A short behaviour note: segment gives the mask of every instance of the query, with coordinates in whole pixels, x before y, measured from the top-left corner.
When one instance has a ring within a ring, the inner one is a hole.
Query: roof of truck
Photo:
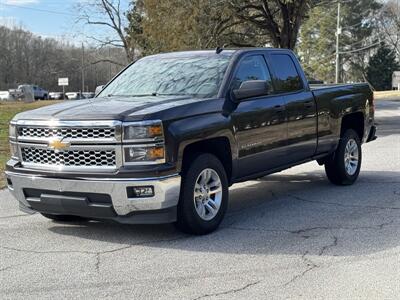
[[[168,52],[151,55],[150,55],[146,57],[151,57],[156,56],[161,57],[165,56],[166,57],[172,57],[170,56],[177,57],[181,57],[199,55],[199,56],[206,55],[204,56],[217,54],[216,49],[209,49],[205,50],[190,50],[184,51]],[[267,50],[272,51],[270,50],[277,51],[291,51],[288,49],[275,48],[263,47],[252,47],[248,48],[230,48],[224,49],[217,55],[226,55],[230,56],[235,53],[238,52],[247,52],[254,51]]]

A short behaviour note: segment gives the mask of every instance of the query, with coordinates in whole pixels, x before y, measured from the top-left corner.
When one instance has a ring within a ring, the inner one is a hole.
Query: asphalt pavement
[[[7,190],[0,191],[0,299],[126,298],[137,299],[334,299],[400,299],[400,102],[382,101],[377,104],[378,140],[363,145],[363,163],[359,180],[351,187],[336,187],[327,181],[322,167],[313,162],[257,180],[235,185],[230,189],[231,202],[225,219],[218,231],[206,236],[188,236],[177,231],[173,225],[124,225],[96,222],[55,223],[37,214],[27,215],[19,211],[16,203]]]

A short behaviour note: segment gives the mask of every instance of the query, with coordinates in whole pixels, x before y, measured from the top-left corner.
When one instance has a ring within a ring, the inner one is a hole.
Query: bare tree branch
[[[123,19],[125,19],[125,15],[121,10],[121,5],[120,0],[93,0],[88,2],[80,2],[78,11],[80,12],[77,18],[77,22],[82,22],[87,25],[100,26],[106,27],[112,30],[118,38],[118,43],[115,38],[97,38],[93,37],[91,38],[101,45],[104,46],[106,45],[124,48],[126,55],[128,61],[132,61],[134,58],[135,49],[128,40],[128,38],[125,33],[125,28]],[[95,16],[99,14],[107,18],[100,20]]]

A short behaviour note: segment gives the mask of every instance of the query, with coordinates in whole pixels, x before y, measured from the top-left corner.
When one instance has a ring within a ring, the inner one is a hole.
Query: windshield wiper
[[[197,94],[178,93],[158,93],[156,92],[152,94],[155,96],[193,96]]]
[[[137,97],[156,96],[187,96],[189,95],[194,96],[195,94],[174,93],[164,93],[152,92],[154,93],[144,94],[130,94],[132,95],[125,94],[127,95],[121,94],[108,94],[107,97]]]
[[[133,94],[129,95],[119,94],[108,94],[107,97],[139,97],[154,96],[154,94]]]

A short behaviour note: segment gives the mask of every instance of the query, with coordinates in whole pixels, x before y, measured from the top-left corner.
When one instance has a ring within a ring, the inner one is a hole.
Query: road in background
[[[314,298],[337,299],[369,298],[374,299],[399,299],[400,289],[400,102],[382,101],[377,103],[378,140],[363,146],[363,167],[356,185],[345,187],[333,186],[326,180],[323,169],[314,162],[257,180],[235,185],[230,189],[230,206],[220,230],[207,236],[188,236],[176,231],[172,225],[145,226],[130,226],[97,222],[55,223],[37,215],[30,216],[18,211],[16,202],[6,190],[0,191],[0,298],[125,298],[223,299],[244,298],[277,299],[283,298],[310,299]]]

